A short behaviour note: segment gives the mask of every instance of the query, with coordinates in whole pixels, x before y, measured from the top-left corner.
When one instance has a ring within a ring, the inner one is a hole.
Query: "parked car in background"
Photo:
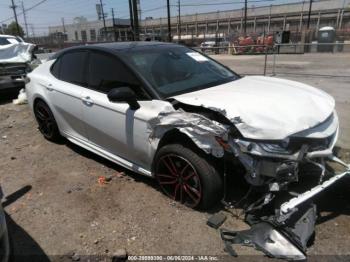
[[[326,93],[308,85],[293,81],[269,77],[257,76],[242,77],[209,57],[180,45],[156,42],[123,42],[75,47],[63,50],[29,74],[26,89],[29,104],[39,125],[39,129],[45,138],[56,142],[62,135],[71,142],[138,173],[155,178],[166,195],[191,207],[205,209],[216,203],[222,196],[227,186],[225,177],[242,175],[248,184],[272,192],[286,191],[289,185],[299,181],[300,169],[304,164],[314,164],[322,182],[326,161],[333,156],[332,150],[338,138],[339,126],[334,99]],[[292,212],[294,207],[314,195],[315,190],[307,193],[286,207],[287,212]]]
[[[200,45],[201,51],[204,52],[207,50],[212,50],[210,49],[216,46],[216,42],[214,41],[204,41],[206,42],[202,42]]]
[[[35,44],[25,43],[23,39],[17,36],[4,35],[0,35],[0,91],[19,91],[24,85],[24,78],[28,72],[32,70],[31,64],[35,58],[34,52],[35,50]]]
[[[2,206],[1,201],[3,197],[1,186],[0,187],[0,262],[5,262],[9,261],[10,255],[10,244],[9,237],[6,220],[5,214]]]

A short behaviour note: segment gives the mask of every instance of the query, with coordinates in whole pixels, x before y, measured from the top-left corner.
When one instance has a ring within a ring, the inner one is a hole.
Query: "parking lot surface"
[[[13,105],[7,98],[0,101],[0,182],[6,195],[25,188],[28,192],[6,207],[12,235],[15,245],[15,255],[40,255],[42,260],[51,260],[63,256],[106,255],[110,256],[120,249],[124,249],[131,255],[225,255],[219,232],[207,226],[206,221],[211,214],[224,209],[219,205],[209,213],[192,210],[172,201],[163,195],[154,180],[137,175],[72,144],[67,141],[57,144],[46,141],[41,135],[27,105]],[[341,125],[341,134],[337,145],[340,157],[349,163],[350,135],[350,55],[322,54],[320,55],[282,55],[277,58],[277,76],[299,81],[318,87],[333,95],[336,101]],[[308,251],[309,255],[350,255],[350,189],[350,179],[346,178],[316,198],[320,213],[315,239]],[[241,74],[261,74],[263,70],[263,56],[234,56],[219,55],[213,57]],[[248,228],[244,221],[226,213],[228,218],[223,227],[235,230],[240,230]],[[238,255],[257,255],[249,258],[260,258],[261,254],[251,248],[237,247]],[[111,180],[105,184],[98,182],[101,175]],[[272,57],[268,58],[268,73],[271,73]]]

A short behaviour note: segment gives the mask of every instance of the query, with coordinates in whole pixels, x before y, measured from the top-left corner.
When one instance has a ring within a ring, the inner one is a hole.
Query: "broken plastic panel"
[[[316,206],[312,204],[313,205],[307,205],[297,213],[284,225],[280,225],[273,222],[273,216],[267,220],[263,220],[252,225],[249,230],[237,231],[232,231],[225,229],[221,229],[221,236],[225,243],[226,249],[231,255],[236,256],[237,254],[230,245],[234,244],[238,244],[252,247],[262,252],[270,257],[292,260],[302,260],[306,259],[306,250],[308,242],[314,233],[314,229],[316,220]]]
[[[230,243],[235,244],[239,244],[247,246],[253,247],[263,252],[270,257],[280,258],[284,259],[301,260],[306,258],[305,254],[293,244],[283,235],[270,224],[266,222],[262,222],[254,225],[248,230],[237,232],[230,231],[226,230],[221,230],[221,236],[224,241]]]

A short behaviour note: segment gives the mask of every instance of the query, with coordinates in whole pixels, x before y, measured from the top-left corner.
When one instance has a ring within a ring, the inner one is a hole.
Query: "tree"
[[[18,36],[22,37],[24,36],[24,32],[22,27],[18,24],[19,33],[18,34],[17,26],[16,22],[11,22],[4,31],[5,31],[5,34]]]

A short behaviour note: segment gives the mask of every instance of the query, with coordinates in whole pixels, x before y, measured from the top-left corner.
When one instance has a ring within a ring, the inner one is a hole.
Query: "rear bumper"
[[[7,64],[2,63],[1,65],[0,63],[0,92],[3,91],[7,91],[16,90],[24,87],[25,84],[24,79],[26,75],[30,70],[29,66],[25,63],[5,63]]]
[[[25,86],[24,78],[20,77],[13,77],[10,76],[6,77],[0,77],[0,92],[18,91]]]

